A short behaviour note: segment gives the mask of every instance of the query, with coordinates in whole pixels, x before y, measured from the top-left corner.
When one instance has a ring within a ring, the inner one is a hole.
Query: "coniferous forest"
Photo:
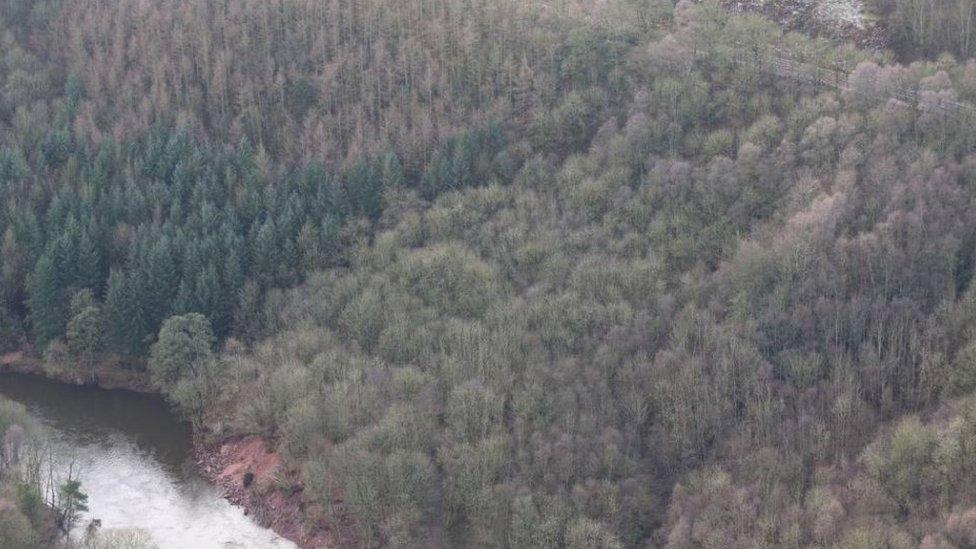
[[[209,442],[256,434],[284,459],[281,475],[259,489],[297,497],[306,531],[341,547],[674,548],[713,547],[962,548],[976,546],[976,57],[976,9],[971,1],[868,0],[864,6],[889,32],[889,47],[871,50],[829,36],[783,31],[775,22],[710,1],[626,0],[0,0],[0,353],[25,352],[47,368],[96,380],[117,370],[147,379]],[[18,535],[27,520],[0,505],[0,545]]]

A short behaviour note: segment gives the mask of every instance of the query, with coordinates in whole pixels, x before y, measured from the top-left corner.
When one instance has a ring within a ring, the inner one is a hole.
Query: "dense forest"
[[[259,433],[284,455],[291,475],[268,491],[300,486],[305,521],[345,546],[564,547],[573,549],[639,547],[972,547],[976,540],[976,107],[972,1],[866,1],[890,29],[892,51],[874,51],[782,30],[760,16],[732,14],[713,2],[657,0],[333,0],[1,0],[0,13],[0,353],[22,350],[43,357],[46,369],[74,369],[93,379],[111,367],[144,374],[208,438]],[[842,71],[844,81],[827,81],[819,70]]]
[[[891,41],[895,49],[904,56],[915,58],[936,55],[945,52],[964,57],[969,57],[976,53],[976,38],[973,33],[976,28],[976,4],[970,0],[943,0],[935,2],[927,0],[867,0],[866,4],[890,29]]]

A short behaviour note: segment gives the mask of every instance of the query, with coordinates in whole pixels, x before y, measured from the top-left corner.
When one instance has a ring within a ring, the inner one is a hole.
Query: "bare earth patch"
[[[298,484],[295,471],[286,471],[280,454],[271,450],[265,440],[258,436],[253,435],[242,437],[234,437],[209,447],[196,446],[197,461],[204,475],[223,490],[227,499],[233,503],[242,507],[260,523],[304,548],[323,548],[336,546],[332,533],[324,529],[307,530],[302,510],[305,504],[302,497],[302,486]]]
[[[227,483],[243,485],[245,476],[249,474],[253,476],[249,484],[263,485],[271,481],[271,477],[278,469],[281,463],[280,455],[269,450],[264,440],[256,436],[251,436],[235,441],[228,441],[220,446],[221,461],[227,464],[217,477],[217,481],[222,484]]]
[[[23,351],[18,351],[16,352],[8,353],[0,356],[0,365],[9,366],[19,362],[23,359],[24,355]]]
[[[885,30],[875,23],[869,21],[865,18],[862,0],[722,0],[723,6],[735,12],[752,12],[759,13],[773,20],[786,30],[796,30],[841,40],[850,40],[862,47],[873,48],[881,48],[885,46],[886,39]]]
[[[852,25],[858,28],[864,28],[863,11],[863,6],[860,0],[821,0],[818,4],[816,11],[818,18],[825,22],[840,22]]]

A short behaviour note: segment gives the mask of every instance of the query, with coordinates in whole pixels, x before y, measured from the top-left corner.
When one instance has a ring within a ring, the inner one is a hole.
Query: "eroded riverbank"
[[[35,376],[0,372],[0,396],[23,404],[34,418],[47,427],[60,468],[70,464],[79,471],[84,490],[88,493],[90,511],[82,518],[81,525],[98,518],[105,528],[136,528],[146,531],[161,548],[210,547],[286,548],[295,546],[293,542],[255,523],[244,510],[231,504],[196,464],[191,426],[177,419],[163,400],[155,395],[66,384]]]
[[[301,485],[294,479],[294,475],[281,470],[281,461],[279,455],[271,453],[266,442],[254,436],[235,436],[215,441],[209,439],[186,423],[188,445],[178,450],[187,459],[191,459],[200,476],[218,490],[228,502],[241,508],[243,513],[255,522],[303,548],[333,547],[334,543],[328,531],[320,529],[309,531],[302,519]],[[35,377],[53,383],[93,390],[131,392],[162,401],[152,386],[147,374],[110,368],[99,368],[95,379],[75,373],[44,368],[42,361],[28,352],[20,351],[0,356],[0,376],[7,374]],[[263,466],[246,487],[243,482],[244,474],[253,473],[256,458],[264,454],[274,455],[274,468]],[[261,453],[255,454],[255,441],[260,441]],[[163,403],[167,414],[171,414],[169,406]]]
[[[332,533],[325,529],[309,529],[303,518],[303,486],[298,481],[296,472],[287,470],[280,454],[273,452],[262,438],[253,435],[229,438],[215,444],[205,444],[198,436],[194,449],[194,457],[202,474],[221,489],[227,499],[242,508],[260,524],[269,528],[303,548],[315,548],[332,547],[337,545]]]

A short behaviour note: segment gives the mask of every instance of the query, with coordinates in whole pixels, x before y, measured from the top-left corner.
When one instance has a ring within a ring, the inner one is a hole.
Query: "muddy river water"
[[[160,397],[132,392],[73,386],[18,374],[0,374],[0,396],[22,403],[34,417],[47,427],[58,466],[65,468],[71,461],[88,496],[89,511],[81,520],[81,528],[93,518],[100,518],[103,528],[138,528],[147,533],[159,547],[176,549],[245,548],[295,548],[294,544],[259,526],[220,496],[219,492],[203,479],[190,457],[191,439],[189,427],[178,419]]]

